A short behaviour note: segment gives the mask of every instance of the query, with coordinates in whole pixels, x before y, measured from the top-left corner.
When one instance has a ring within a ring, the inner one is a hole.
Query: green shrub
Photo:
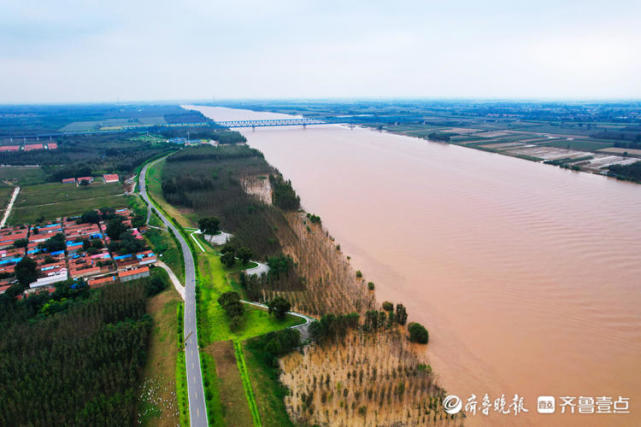
[[[285,299],[281,297],[277,297],[268,302],[268,308],[270,314],[274,314],[276,318],[281,320],[285,318],[287,313],[291,308],[291,304]]]
[[[408,330],[410,335],[409,338],[411,342],[415,342],[423,344],[427,344],[429,339],[429,334],[427,330],[424,326],[420,324],[415,322],[411,322],[408,326]]]
[[[221,257],[221,262],[228,268],[232,268],[235,263],[235,257],[233,252],[226,252]]]

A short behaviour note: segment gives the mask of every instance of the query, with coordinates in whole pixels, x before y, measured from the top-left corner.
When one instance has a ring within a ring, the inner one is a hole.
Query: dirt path
[[[174,273],[171,268],[161,261],[157,261],[156,266],[163,268],[168,273],[174,287],[184,301],[185,299],[185,289],[183,285],[182,285],[177,277]]]
[[[13,206],[20,190],[20,186],[17,186],[14,190],[12,194],[11,198],[8,204],[3,217],[1,221],[0,222],[0,228],[4,227],[8,219],[11,212]]]

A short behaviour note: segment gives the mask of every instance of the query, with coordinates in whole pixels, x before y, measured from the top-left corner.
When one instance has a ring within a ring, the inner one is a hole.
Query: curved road
[[[197,333],[195,287],[195,271],[194,260],[190,248],[182,235],[170,220],[165,217],[161,211],[157,209],[158,215],[164,224],[171,230],[179,241],[184,258],[185,266],[185,296],[184,325],[185,348],[189,406],[190,424],[195,427],[208,426],[208,423],[198,345]],[[141,171],[139,178],[140,194],[150,207],[152,203],[147,194],[145,179],[147,167],[163,159],[158,159],[144,166]]]
[[[317,319],[313,318],[297,312],[288,311],[287,314],[304,319],[305,323],[299,325],[291,326],[290,329],[295,329],[299,331],[301,335],[301,343],[309,338],[310,338],[309,329],[309,325]],[[267,310],[270,308],[265,304],[243,300],[241,298],[240,302],[246,304],[254,306],[263,309]]]

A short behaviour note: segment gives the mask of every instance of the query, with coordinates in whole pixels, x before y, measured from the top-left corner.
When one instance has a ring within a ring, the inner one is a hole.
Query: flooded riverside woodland
[[[480,405],[475,416],[468,412],[467,425],[641,425],[641,185],[485,152],[365,129],[330,126],[242,129],[249,145],[264,152],[266,160],[291,180],[306,210],[319,216],[356,269],[362,270],[366,280],[376,282],[377,300],[405,304],[411,320],[425,324],[431,333],[426,355],[448,393],[462,397],[464,404],[473,393]],[[574,413],[537,414],[537,396],[560,396],[630,398],[629,414],[581,414],[576,407]],[[480,413],[482,397],[487,393],[492,402],[504,394],[508,405],[515,393],[524,396],[527,413],[504,415],[490,410],[489,417]],[[194,108],[215,120],[280,118],[284,115],[199,106]]]

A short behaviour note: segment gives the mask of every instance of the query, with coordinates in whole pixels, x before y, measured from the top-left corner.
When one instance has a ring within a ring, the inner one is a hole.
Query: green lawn
[[[22,186],[40,184],[46,182],[46,175],[43,170],[39,167],[9,166],[4,167],[0,167],[0,182],[9,181],[14,184]]]
[[[200,289],[199,316],[203,317],[201,322],[202,326],[199,331],[205,344],[226,340],[243,340],[277,330],[303,323],[302,319],[293,316],[289,316],[281,321],[270,315],[264,310],[246,305],[243,324],[235,332],[230,329],[227,317],[224,311],[217,301],[218,297],[225,292],[234,290],[226,276],[226,272],[219,258],[211,249],[207,247],[207,252],[199,255]]]

